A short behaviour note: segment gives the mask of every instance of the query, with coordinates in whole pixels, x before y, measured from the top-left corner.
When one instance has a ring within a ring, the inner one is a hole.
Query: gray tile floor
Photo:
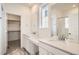
[[[28,54],[24,49],[20,48],[20,41],[18,40],[14,41],[9,41],[8,43],[8,47],[6,55],[28,55]]]

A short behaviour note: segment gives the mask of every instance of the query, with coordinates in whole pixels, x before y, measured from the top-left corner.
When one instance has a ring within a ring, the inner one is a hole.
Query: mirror
[[[54,4],[56,5],[52,6],[51,15],[51,25],[52,23],[51,28],[51,35],[54,36],[58,36],[58,39],[61,40],[70,40],[74,42],[79,42],[78,33],[78,11],[79,13],[78,9],[77,4],[74,4],[76,7],[74,7],[73,8],[73,3],[67,3],[65,4],[61,3],[57,3],[59,4]]]

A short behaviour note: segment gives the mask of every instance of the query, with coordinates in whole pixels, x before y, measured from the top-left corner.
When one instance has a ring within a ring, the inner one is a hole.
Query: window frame
[[[48,28],[48,23],[47,26],[42,26],[44,25],[43,22],[43,20],[44,22],[43,17],[45,17],[49,18],[48,17],[48,10],[49,9],[45,9],[47,10],[47,14],[46,11],[44,13],[46,15],[43,16],[43,13],[42,13],[44,8],[46,8],[47,7],[48,8],[48,5],[49,4],[43,4],[40,9],[40,13],[39,11],[40,16],[39,19],[40,17],[39,22],[39,28]],[[47,19],[47,20],[48,20],[48,19]]]

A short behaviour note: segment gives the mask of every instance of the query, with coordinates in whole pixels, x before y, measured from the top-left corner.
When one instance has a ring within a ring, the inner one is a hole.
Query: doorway
[[[17,49],[19,49],[21,44],[20,43],[21,38],[20,37],[21,30],[20,29],[21,25],[20,27],[21,22],[20,21],[21,17],[19,15],[11,14],[7,13],[7,27],[8,27],[7,31],[8,39],[8,43],[7,54],[9,54]]]

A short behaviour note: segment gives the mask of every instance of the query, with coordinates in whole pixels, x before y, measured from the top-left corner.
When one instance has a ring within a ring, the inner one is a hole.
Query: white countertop
[[[30,37],[29,39],[35,44],[39,46],[39,39],[36,37]]]
[[[42,39],[38,40],[45,43],[46,43],[53,46],[63,50],[74,54],[79,54],[79,43],[75,43],[66,41],[54,40]]]
[[[52,46],[56,47],[65,51],[75,54],[79,54],[79,43],[75,43],[66,41],[56,40],[57,39],[53,40],[52,38],[43,38],[33,37],[28,38],[35,44],[39,46],[40,42],[40,41]]]

